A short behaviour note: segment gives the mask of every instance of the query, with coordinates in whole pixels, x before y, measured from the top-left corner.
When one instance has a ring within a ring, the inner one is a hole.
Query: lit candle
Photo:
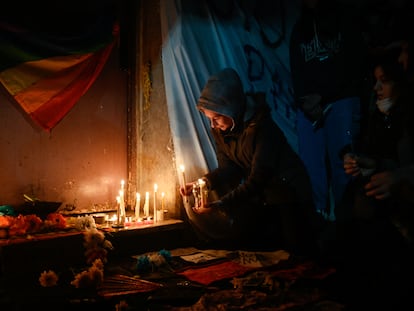
[[[144,206],[144,213],[145,217],[148,217],[149,215],[149,192],[146,192]]]
[[[125,216],[125,206],[124,195],[124,191],[121,189],[119,192],[120,209],[120,216],[123,217]]]
[[[182,186],[184,190],[185,192],[186,190],[186,185],[185,170],[184,165],[180,165],[180,169],[182,174]],[[188,197],[185,195],[186,202],[188,203]]]
[[[154,210],[153,214],[154,222],[158,221],[157,220],[157,195],[158,185],[156,184],[154,184],[154,199],[153,206]]]
[[[164,213],[164,206],[165,194],[163,191],[161,194],[161,208]]]
[[[136,221],[139,221],[140,211],[140,193],[137,192],[136,195],[136,200],[135,211],[135,215]]]
[[[202,179],[198,179],[199,188],[200,192],[200,196],[201,206],[204,206],[205,204],[205,197],[204,193],[205,181]]]
[[[184,165],[180,165],[180,169],[182,174],[182,186],[185,190],[186,181],[185,174],[185,170]]]
[[[116,219],[118,225],[120,222],[120,197],[118,196],[116,197],[117,205],[117,210]]]

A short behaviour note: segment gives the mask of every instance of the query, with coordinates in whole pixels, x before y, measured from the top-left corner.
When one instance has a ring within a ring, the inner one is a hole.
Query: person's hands
[[[306,116],[311,122],[315,122],[319,120],[323,117],[323,110],[321,106],[321,101],[322,97],[319,94],[315,93],[314,94],[310,94],[302,97],[300,99],[300,106]]]
[[[355,154],[351,153],[346,153],[344,156],[343,160],[344,160],[343,166],[346,174],[354,176],[358,176],[361,172],[360,168],[357,161],[357,157]]]
[[[192,183],[186,183],[185,187],[181,186],[179,190],[181,191],[179,191],[181,195],[181,196],[186,197],[184,196],[188,196],[192,194],[193,184],[195,184],[195,182],[190,182]]]
[[[381,172],[372,175],[369,182],[365,185],[366,195],[374,197],[379,200],[387,198],[392,195],[399,193],[401,195],[402,193],[404,197],[410,201],[412,201],[412,195],[414,187],[414,166],[411,165]]]
[[[386,171],[372,175],[369,182],[365,185],[366,195],[381,200],[387,198],[391,195],[391,188],[398,180],[398,171],[397,170],[393,171]]]
[[[215,200],[217,201],[208,202],[206,205],[202,204],[201,206],[197,207],[193,207],[193,211],[198,214],[206,214],[210,213],[215,210],[222,208],[223,208],[224,205],[222,201],[220,200]]]
[[[345,173],[353,176],[357,176],[361,174],[364,176],[367,176],[371,174],[375,171],[376,167],[376,161],[373,159],[368,157],[362,156],[358,156],[352,153],[346,153],[344,156],[344,162],[343,166],[344,166]]]

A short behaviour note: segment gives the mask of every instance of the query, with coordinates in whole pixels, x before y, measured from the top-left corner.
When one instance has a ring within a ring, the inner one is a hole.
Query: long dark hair
[[[389,81],[393,82],[393,97],[403,98],[406,97],[409,89],[408,86],[408,76],[401,63],[398,62],[398,57],[401,49],[396,49],[392,49],[378,56],[374,59],[372,71],[373,73],[375,68],[381,67],[384,73],[385,78]]]

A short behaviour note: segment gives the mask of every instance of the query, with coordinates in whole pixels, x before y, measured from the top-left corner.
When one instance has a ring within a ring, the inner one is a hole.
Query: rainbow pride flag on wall
[[[20,20],[11,14],[9,19],[1,17],[0,22],[0,84],[13,101],[38,125],[45,130],[49,131],[56,126],[87,91],[101,72],[116,42],[120,30],[113,11],[106,14],[90,15],[82,19],[77,16],[72,16],[69,24],[67,19],[61,19],[55,18],[46,22],[41,15],[33,15],[31,20],[26,17]]]

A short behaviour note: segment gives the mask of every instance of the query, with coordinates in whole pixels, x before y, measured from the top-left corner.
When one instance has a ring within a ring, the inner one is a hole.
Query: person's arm
[[[414,165],[409,165],[411,166],[401,167],[393,170],[389,170],[372,175],[370,181],[365,185],[366,195],[369,196],[374,197],[381,200],[389,197],[400,190],[396,187],[401,187],[404,185],[414,189]]]
[[[249,158],[248,163],[246,158],[245,168],[249,173],[245,180],[240,184],[221,198],[224,204],[231,207],[245,204],[250,201],[254,201],[262,199],[263,191],[269,183],[275,176],[279,172],[279,168],[281,155],[287,147],[288,143],[282,132],[272,120],[270,115],[265,118],[258,120],[253,133],[245,142],[245,153],[250,155],[246,156]]]
[[[226,154],[225,149],[224,143],[220,134],[213,131],[213,135],[215,142],[215,147],[218,166],[203,176],[208,182],[209,186],[209,190],[213,190],[220,194],[220,195],[228,191],[230,187],[233,187],[238,184],[243,177],[243,172],[239,165],[238,165]]]

